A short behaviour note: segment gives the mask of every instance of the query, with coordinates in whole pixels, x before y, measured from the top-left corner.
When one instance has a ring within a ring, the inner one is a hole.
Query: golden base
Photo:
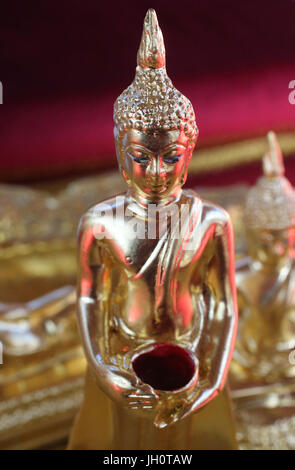
[[[178,423],[163,429],[156,429],[148,418],[140,418],[130,410],[115,407],[110,399],[99,389],[89,371],[86,378],[84,401],[77,415],[70,438],[68,449],[72,450],[79,449],[96,450],[100,449],[109,450],[136,450],[140,449],[183,450],[191,449],[202,450],[225,449],[223,450],[237,449],[234,422],[227,389],[223,391],[207,405],[195,414],[182,420]]]
[[[295,450],[295,379],[266,385],[259,384],[237,388],[232,391],[232,395],[237,423],[237,433],[239,444],[241,449],[265,450]]]

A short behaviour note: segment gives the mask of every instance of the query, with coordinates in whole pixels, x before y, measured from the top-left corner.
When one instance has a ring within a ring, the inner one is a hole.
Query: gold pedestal
[[[47,358],[43,360],[39,359],[24,366],[19,359],[19,372],[17,376],[13,371],[13,367],[9,375],[9,363],[5,363],[6,375],[0,376],[0,449],[18,450],[23,449],[34,449],[50,445],[66,439],[77,409],[82,401],[84,380],[83,376],[85,369],[85,360],[82,354],[81,347],[74,345],[65,352],[55,350],[51,360]],[[11,365],[15,367],[18,359],[14,359]]]
[[[231,391],[237,423],[237,435],[240,448],[247,450],[295,450],[295,381],[293,379],[288,381],[269,384],[259,384],[237,388]]]
[[[148,415],[140,415],[133,411],[117,406],[100,390],[90,372],[87,373],[84,400],[76,418],[70,439],[68,449],[73,450],[83,449],[92,450],[104,449],[105,450],[187,450],[191,449],[200,450],[228,450],[237,449],[234,422],[227,390],[226,388],[214,399],[196,413],[174,424],[163,429],[159,429],[154,426]]]

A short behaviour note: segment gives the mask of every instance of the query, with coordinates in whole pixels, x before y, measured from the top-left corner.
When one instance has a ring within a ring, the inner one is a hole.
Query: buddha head
[[[133,82],[116,100],[114,108],[114,133],[117,157],[122,174],[128,185],[136,193],[151,201],[169,196],[184,184],[186,180],[188,166],[198,135],[194,111],[190,101],[175,88],[166,73],[165,60],[165,51],[162,33],[159,27],[155,11],[151,9],[146,14],[141,42],[137,57],[137,63],[136,74]]]
[[[245,211],[245,223],[247,234],[250,255],[254,259],[260,261],[263,265],[274,266],[280,266],[295,257],[295,192],[291,184],[284,176],[284,167],[282,154],[275,133],[270,131],[268,134],[268,150],[263,159],[263,175],[249,191],[246,198]]]

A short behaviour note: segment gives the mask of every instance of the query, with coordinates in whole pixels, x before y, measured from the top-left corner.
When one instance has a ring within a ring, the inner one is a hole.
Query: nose
[[[165,176],[165,170],[163,167],[159,158],[154,157],[151,161],[148,168],[148,174],[153,178],[161,177]]]

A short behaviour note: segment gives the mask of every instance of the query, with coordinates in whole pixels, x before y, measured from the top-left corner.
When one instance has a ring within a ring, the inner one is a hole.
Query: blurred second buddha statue
[[[49,349],[56,345],[66,344],[70,341],[78,342],[77,337],[77,332],[75,320],[75,312],[76,294],[73,286],[64,286],[43,296],[26,303],[0,303],[0,340],[3,346],[4,352],[7,357],[26,357]]]
[[[268,150],[263,159],[263,175],[247,194],[245,205],[245,222],[248,245],[249,257],[238,264],[236,276],[240,317],[239,331],[234,358],[231,367],[231,379],[233,388],[255,385],[268,385],[289,380],[295,377],[295,364],[292,360],[295,343],[295,190],[284,175],[284,167],[282,155],[275,134],[268,132]]]

